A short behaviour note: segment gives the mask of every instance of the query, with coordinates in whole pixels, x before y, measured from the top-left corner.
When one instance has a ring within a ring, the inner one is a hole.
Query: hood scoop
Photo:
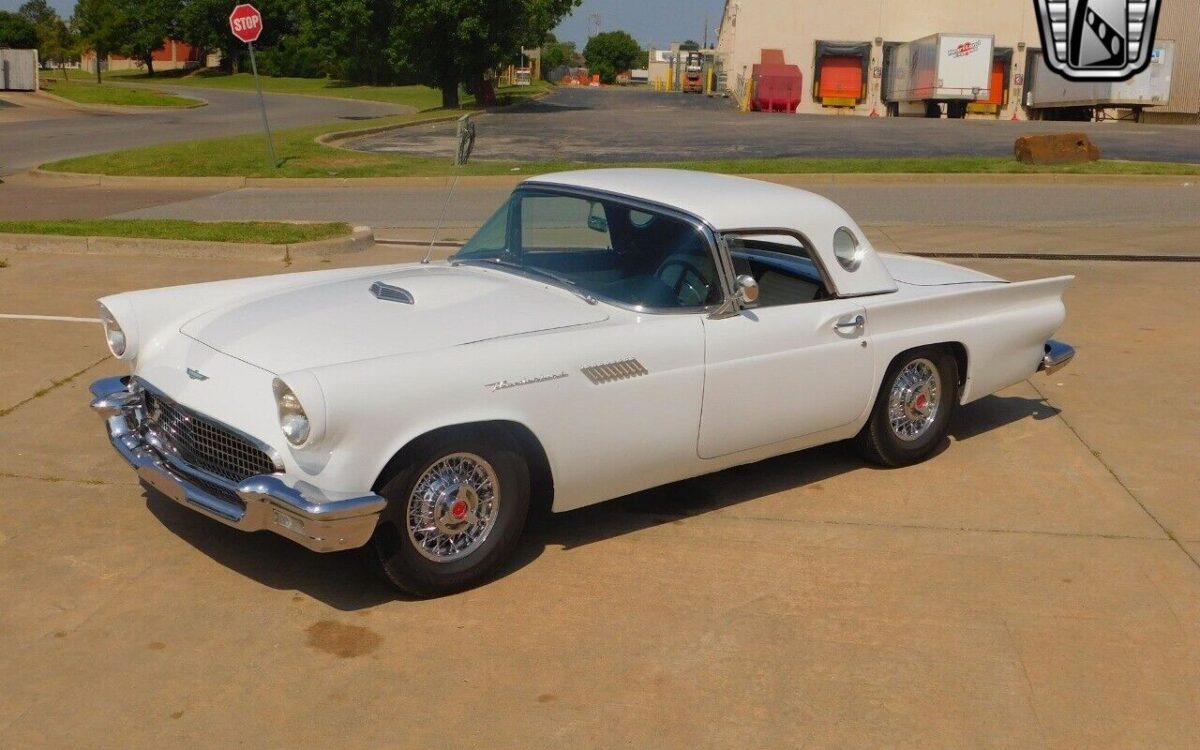
[[[415,299],[411,292],[401,287],[386,283],[382,281],[375,281],[369,288],[370,293],[379,300],[415,305]]]

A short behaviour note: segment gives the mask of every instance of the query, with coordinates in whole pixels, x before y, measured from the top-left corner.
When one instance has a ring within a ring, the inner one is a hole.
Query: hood
[[[900,283],[916,286],[937,286],[976,283],[1007,283],[1002,279],[983,273],[935,260],[906,255],[888,254],[878,254],[894,280]]]
[[[599,322],[608,318],[606,308],[584,302],[572,293],[502,271],[462,267],[418,266],[346,279],[342,277],[325,282],[309,283],[263,296],[216,307],[181,325],[180,332],[219,351],[276,374],[358,360],[446,348],[496,338]],[[385,285],[377,294],[371,288],[377,281]]]

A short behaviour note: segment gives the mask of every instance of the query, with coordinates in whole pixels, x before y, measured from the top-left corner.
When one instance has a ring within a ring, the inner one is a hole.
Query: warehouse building
[[[969,117],[1026,118],[1031,115],[1024,105],[1028,70],[1035,65],[1041,45],[1036,11],[1032,0],[930,0],[918,3],[905,0],[726,0],[717,46],[729,89],[737,93],[752,76],[753,66],[763,60],[763,50],[781,50],[786,63],[798,65],[804,78],[799,113],[885,115],[888,109],[883,90],[892,49],[902,43],[943,32],[994,36],[992,78],[988,96],[968,106]],[[1200,2],[1163,1],[1156,41],[1174,41],[1168,104],[1144,109],[1143,121],[1195,123],[1200,115]]]

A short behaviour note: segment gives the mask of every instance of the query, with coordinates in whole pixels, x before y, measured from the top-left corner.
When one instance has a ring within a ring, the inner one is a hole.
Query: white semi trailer
[[[1141,111],[1147,107],[1162,106],[1169,103],[1175,54],[1175,41],[1163,40],[1154,44],[1150,63],[1146,70],[1123,82],[1101,81],[1071,81],[1052,71],[1046,63],[1041,49],[1030,51],[1024,98],[1024,103],[1032,119],[1088,120],[1108,109],[1127,110],[1140,119]]]
[[[900,45],[892,49],[887,66],[884,93],[890,115],[941,117],[944,104],[947,117],[965,118],[968,104],[974,100],[989,98],[994,47],[994,35],[938,33]]]

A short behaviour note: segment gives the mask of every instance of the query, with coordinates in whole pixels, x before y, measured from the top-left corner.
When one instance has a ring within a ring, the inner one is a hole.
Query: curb
[[[21,234],[0,234],[0,252],[76,255],[103,255],[164,258],[203,258],[277,261],[298,258],[315,258],[342,255],[366,250],[374,244],[374,232],[368,227],[355,227],[350,236],[295,244],[277,244],[214,242],[112,237]]]
[[[1200,184],[1200,175],[1094,175],[1047,173],[1040,174],[978,173],[875,173],[770,173],[734,175],[787,185],[885,184],[986,184],[1071,185],[1176,186],[1187,187]],[[38,168],[25,173],[31,178],[64,187],[119,187],[153,189],[233,190],[250,187],[277,188],[443,187],[454,174],[404,177],[327,177],[286,178],[227,176],[199,177],[144,177],[46,171]],[[483,187],[512,187],[526,179],[535,178],[540,175],[515,173],[510,175],[465,175],[459,178],[460,185]]]

